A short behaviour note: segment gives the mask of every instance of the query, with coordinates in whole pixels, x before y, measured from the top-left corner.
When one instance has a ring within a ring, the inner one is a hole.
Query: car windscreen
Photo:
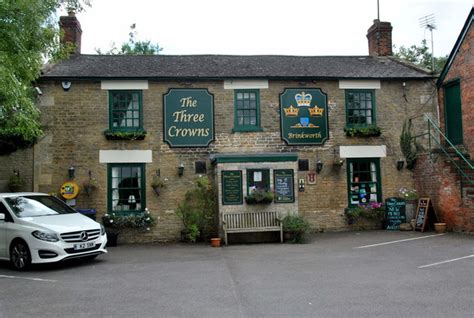
[[[17,197],[11,197],[5,198],[5,200],[16,216],[21,218],[28,217],[34,217],[52,215],[78,213],[63,202],[56,198],[51,196],[19,196]]]

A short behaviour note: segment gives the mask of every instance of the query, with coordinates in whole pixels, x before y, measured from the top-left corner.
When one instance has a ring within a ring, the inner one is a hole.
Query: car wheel
[[[28,268],[30,266],[31,262],[31,256],[30,251],[27,244],[24,241],[20,240],[16,240],[12,245],[10,249],[10,260],[13,267],[17,270],[24,270]]]

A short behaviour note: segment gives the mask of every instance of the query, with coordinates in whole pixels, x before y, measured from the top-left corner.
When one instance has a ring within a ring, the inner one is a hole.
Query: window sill
[[[130,131],[121,131],[107,130],[103,132],[107,140],[144,140],[147,134],[148,133],[144,130]]]

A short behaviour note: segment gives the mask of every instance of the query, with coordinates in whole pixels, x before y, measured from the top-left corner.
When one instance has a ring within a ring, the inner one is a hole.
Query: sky
[[[130,25],[135,23],[139,40],[150,40],[164,48],[161,54],[176,55],[199,54],[225,54],[242,55],[265,54],[290,55],[368,55],[367,31],[377,17],[377,0],[184,0],[92,0],[92,6],[77,14],[82,27],[82,54],[95,54],[96,47],[106,51],[114,42],[118,46],[127,41]],[[435,56],[448,55],[452,48],[472,7],[474,0],[380,0],[380,20],[392,22],[392,43],[398,47],[403,46],[419,45],[425,37],[430,45],[431,38],[429,31],[420,26],[420,18],[432,14],[435,18],[437,29],[433,31]]]

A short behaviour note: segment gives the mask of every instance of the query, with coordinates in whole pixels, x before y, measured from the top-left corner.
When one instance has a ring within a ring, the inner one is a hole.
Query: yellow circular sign
[[[67,200],[70,200],[76,198],[79,192],[79,187],[76,182],[71,181],[70,181],[63,183],[63,184],[60,189],[60,193],[63,198]]]

